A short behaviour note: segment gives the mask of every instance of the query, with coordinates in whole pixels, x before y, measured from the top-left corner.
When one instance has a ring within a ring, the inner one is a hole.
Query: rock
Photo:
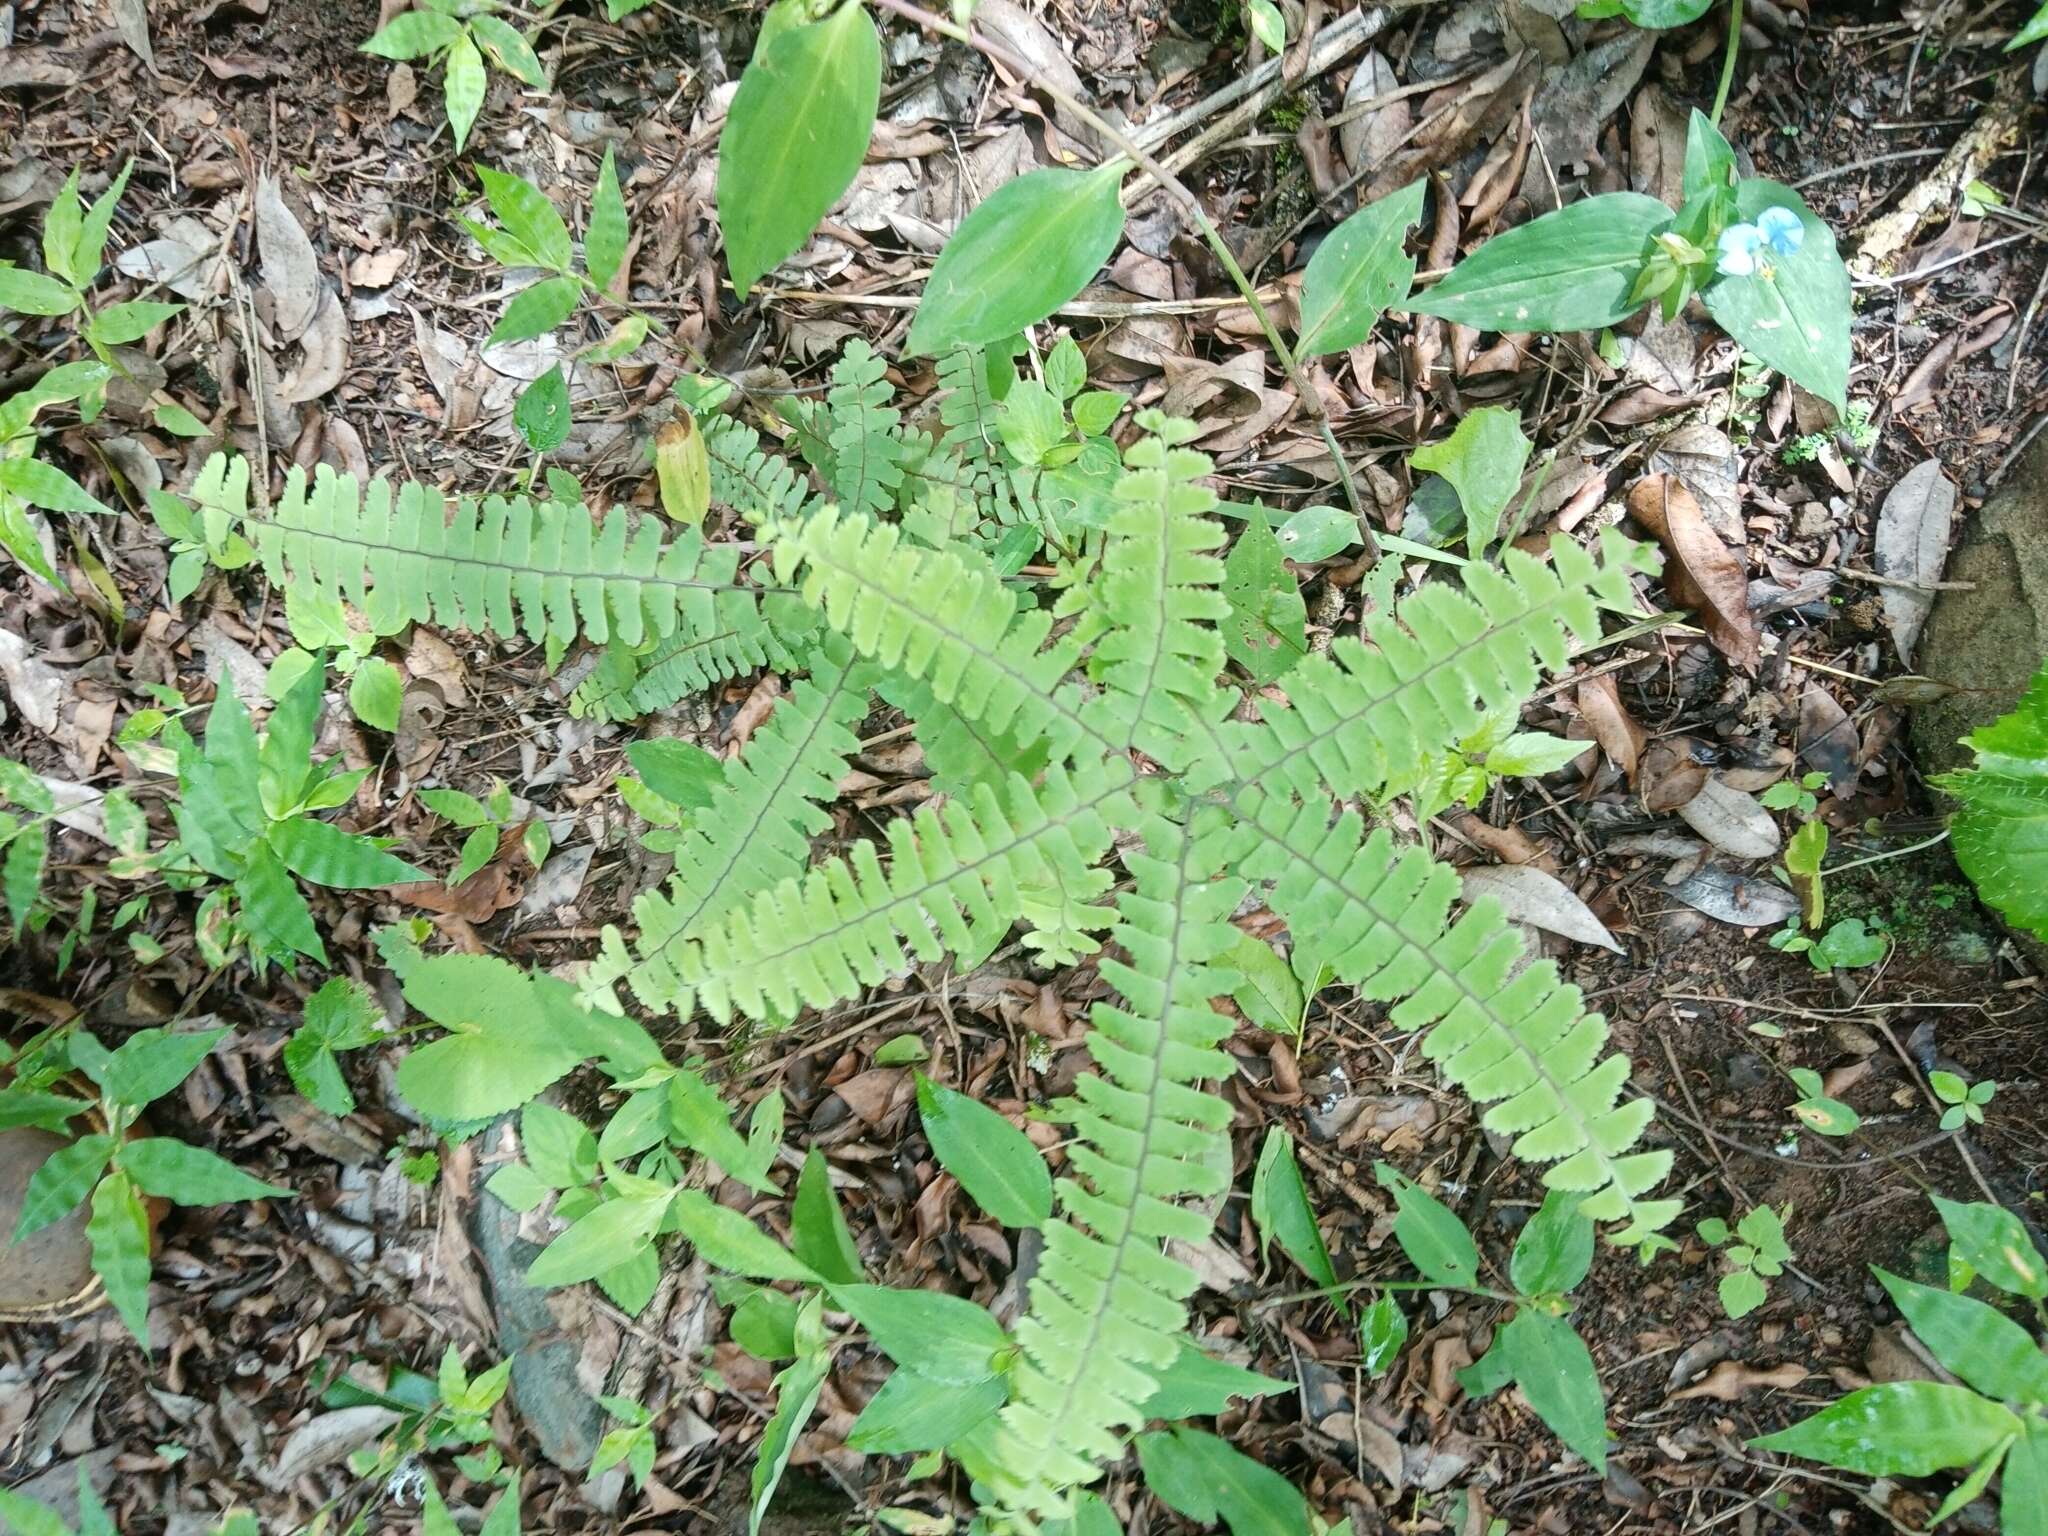
[[[86,1233],[87,1210],[83,1203],[65,1217],[20,1242],[0,1246],[0,1319],[71,1315],[78,1298],[90,1298],[97,1290]],[[67,1144],[66,1139],[36,1127],[18,1127],[0,1131],[0,1233],[12,1236],[26,1189],[33,1174],[51,1154]]]
[[[1972,583],[1971,590],[1945,590],[1939,595],[1919,642],[1919,667],[1927,676],[1962,690],[1915,709],[1911,735],[1920,767],[1929,775],[1969,765],[1972,755],[1960,739],[2016,706],[2025,686],[2048,652],[2048,434],[2041,434],[2010,472],[1998,490],[1966,525],[1944,574],[1947,581]],[[2048,968],[2048,946],[2021,934],[2020,946],[2036,963]]]

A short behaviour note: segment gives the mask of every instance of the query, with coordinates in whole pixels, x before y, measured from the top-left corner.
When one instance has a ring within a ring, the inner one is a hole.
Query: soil
[[[1367,1382],[1350,1325],[1279,1263],[1263,1265],[1240,1202],[1224,1207],[1198,1308],[1210,1342],[1301,1386],[1221,1426],[1361,1535],[1487,1531],[1481,1510],[1515,1533],[1919,1530],[1946,1484],[1835,1478],[1743,1446],[1911,1357],[1868,1267],[1939,1273],[1930,1190],[2037,1211],[2048,1150],[2040,1109],[2048,998],[1941,848],[1869,866],[1830,897],[1897,940],[1878,967],[1827,974],[1674,896],[1667,858],[1610,852],[1606,837],[1652,823],[1615,775],[1573,789],[1496,791],[1482,818],[1538,844],[1620,940],[1623,954],[1545,941],[1606,1014],[1675,1152],[1684,1228],[1768,1203],[1788,1212],[1796,1263],[1757,1312],[1731,1324],[1716,1300],[1719,1260],[1695,1237],[1647,1269],[1603,1255],[1573,1314],[1602,1368],[1616,1448],[1603,1481],[1508,1396],[1468,1403],[1450,1377],[1483,1346],[1496,1309],[1441,1296],[1422,1303],[1398,1368]],[[259,168],[275,171],[349,313],[346,375],[279,440],[249,397],[247,326],[214,316],[154,359],[173,392],[247,455],[372,466],[478,492],[510,483],[522,452],[479,401],[481,371],[439,378],[433,336],[477,344],[497,310],[498,278],[453,232],[469,160],[563,181],[581,208],[599,133],[623,133],[641,241],[635,291],[733,370],[787,357],[787,387],[810,388],[853,325],[895,324],[901,313],[734,299],[712,283],[702,106],[745,60],[752,23],[731,7],[661,3],[622,28],[571,10],[550,33],[551,95],[521,96],[497,74],[468,159],[453,156],[434,83],[357,51],[381,17],[361,0],[223,0],[151,14],[152,72],[89,5],[27,0],[9,10],[16,49],[42,50],[77,75],[59,88],[0,86],[0,158],[51,177],[138,159],[115,248],[248,195]],[[82,1464],[117,1503],[120,1530],[193,1532],[238,1499],[282,1533],[327,1502],[389,1530],[419,1513],[325,1466],[278,1478],[281,1449],[323,1410],[316,1379],[496,1356],[488,1277],[461,1220],[482,1158],[444,1148],[438,1179],[413,1185],[386,1154],[429,1147],[374,1059],[349,1065],[363,1109],[337,1123],[296,1099],[277,1054],[318,976],[209,969],[161,892],[162,958],[144,964],[110,941],[57,970],[57,927],[0,950],[0,980],[107,1032],[214,1013],[237,1042],[155,1112],[159,1128],[302,1191],[299,1202],[176,1211],[159,1253],[151,1358],[109,1316],[0,1330],[0,1479],[56,1489]],[[848,1180],[858,1244],[882,1280],[939,1285],[1011,1306],[1031,1256],[949,1199],[909,1108],[905,1074],[871,1063],[882,1039],[916,1030],[939,1042],[954,1080],[1006,1109],[1051,1097],[1078,1066],[1071,1024],[1099,988],[1092,971],[1046,975],[999,955],[990,1002],[923,972],[861,1006],[752,1047],[672,1025],[674,1051],[716,1053],[750,1094],[783,1093],[794,1147],[822,1146]],[[1871,511],[1902,470],[1932,455],[1979,505],[2048,401],[2041,330],[1956,358],[1917,405],[1888,404],[1944,339],[2039,294],[2048,247],[2033,238],[1973,261],[1994,236],[1930,230],[1922,259],[1962,258],[1952,276],[1862,294],[1856,395],[1880,407],[1880,442],[1823,470],[1781,461],[1812,406],[1781,387],[1762,403],[1744,459],[1753,578],[1866,562]],[[1240,1190],[1266,1123],[1293,1131],[1341,1275],[1400,1270],[1374,1160],[1422,1166],[1499,1262],[1542,1191],[1366,1006],[1331,990],[1297,1048],[1246,1025],[1234,1041]],[[1920,9],[1823,3],[1744,71],[1729,126],[1758,171],[1799,186],[1842,231],[1894,203],[1968,123],[2001,56],[1982,38],[1924,50],[1906,98]],[[1902,671],[1872,588],[1842,581],[1830,600],[1766,621],[1776,646],[1756,678],[1737,676],[1698,638],[1653,637],[1617,676],[1621,702],[1653,739],[1688,739],[1719,764],[1799,746],[1800,697],[1813,687],[1845,701],[1862,753],[1823,810],[1842,858],[1896,851],[1931,834],[1936,809],[1904,744],[1905,715],[1868,686]],[[515,1403],[497,1410],[497,1441],[522,1469],[527,1530],[741,1530],[770,1373],[730,1345],[698,1264],[637,1324],[593,1300],[558,1304],[582,1379],[662,1406],[666,1439],[650,1491],[591,1501],[579,1468],[551,1466]],[[577,813],[613,779],[625,737],[569,730],[540,652],[450,637],[459,695],[413,702],[406,772],[475,789],[500,776],[550,810]],[[129,610],[82,612],[9,571],[5,621],[126,715],[138,679],[198,684],[208,665],[160,599],[161,539],[132,517],[97,543]],[[837,1369],[766,1531],[795,1536],[853,1529],[882,1505],[962,1508],[844,1450],[844,1430],[881,1375],[872,1358]],[[615,838],[544,920],[443,916],[443,936],[541,966],[579,961],[650,876],[645,854]],[[1178,103],[1223,79],[1232,5],[1047,7],[1089,82],[1116,96],[1168,25],[1215,65]],[[1507,371],[1450,377],[1411,398],[1346,398],[1355,447],[1396,471],[1424,413],[1457,393],[1521,400],[1544,443],[1567,417],[1618,405],[1623,388],[1563,403]],[[575,466],[599,494],[649,503],[639,451],[675,366],[624,369],[603,408],[617,435]],[[1295,150],[1294,120],[1209,164],[1206,195],[1303,193],[1315,157]],[[1938,1138],[1920,1077],[1936,1063],[2000,1085],[1981,1128]],[[1856,1136],[1832,1141],[1795,1128],[1789,1068],[1811,1068],[1863,1117]],[[372,975],[368,930],[411,909],[322,898],[315,907],[345,965]],[[1231,480],[1312,495],[1314,448],[1302,434]],[[1711,27],[1646,77],[1691,103],[1718,64]],[[752,698],[750,678],[656,727],[720,740]],[[1191,1529],[1147,1503],[1131,1463],[1106,1484],[1133,1535]],[[42,202],[0,194],[0,255],[32,262]],[[1182,299],[1215,290],[1204,257],[1162,237],[1148,251]],[[67,758],[13,711],[0,750],[64,778]],[[275,640],[277,615],[218,588],[205,593],[253,644]],[[1985,173],[2016,210],[2039,206],[2031,151]],[[886,271],[896,240],[851,232],[846,284]],[[1401,68],[1426,49],[1441,6],[1379,41]],[[890,813],[880,797],[837,807],[838,834],[869,832]],[[82,843],[53,876],[62,905],[93,875]],[[399,284],[357,283],[354,262],[402,251]],[[0,355],[0,397],[36,362],[18,337]],[[1208,355],[1229,356],[1251,332],[1181,332]],[[1408,1486],[1393,1497],[1371,1447],[1392,1440]],[[167,481],[183,484],[185,446],[149,436]],[[233,259],[254,273],[247,219],[226,222]],[[957,61],[916,53],[904,91]],[[1607,123],[1600,149],[1612,170],[1631,130]],[[73,432],[62,447],[81,474],[94,452]],[[1615,443],[1656,417],[1618,415]],[[442,1486],[476,1492],[438,1456]],[[1791,532],[1810,505],[1826,532]],[[1484,146],[1446,167],[1471,178]]]

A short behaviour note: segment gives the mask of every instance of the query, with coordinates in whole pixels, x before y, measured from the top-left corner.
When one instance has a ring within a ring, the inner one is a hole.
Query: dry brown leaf
[[[1754,1391],[1765,1389],[1787,1390],[1802,1383],[1809,1373],[1797,1363],[1788,1362],[1769,1368],[1755,1367],[1731,1360],[1724,1360],[1715,1366],[1700,1382],[1671,1394],[1668,1400],[1673,1402],[1704,1398],[1732,1402]]]
[[[1697,795],[1709,776],[1709,768],[1697,760],[1694,743],[1687,736],[1665,737],[1653,743],[1642,756],[1639,787],[1645,810],[1657,814],[1675,811]]]
[[[1529,864],[1473,867],[1460,872],[1465,899],[1470,903],[1490,895],[1510,918],[1583,943],[1621,953],[1623,949],[1606,926],[1579,897],[1554,876]]]
[[[305,403],[321,397],[337,386],[345,375],[349,356],[344,316],[340,301],[333,291],[322,287],[313,319],[299,338],[302,349],[301,359],[280,384],[282,398],[291,403]]]
[[[1671,474],[1646,476],[1629,491],[1628,513],[1658,540],[1672,559],[1665,572],[1665,587],[1676,602],[1691,609],[1715,646],[1737,665],[1753,672],[1760,663],[1760,630],[1749,606],[1747,571],[1743,557],[1728,548],[1710,528],[1694,495]]]
[[[323,293],[314,249],[298,219],[284,199],[277,179],[267,174],[258,178],[254,207],[263,281],[273,296],[277,329],[282,340],[296,340],[315,317]]]
[[[1617,682],[1612,674],[1603,674],[1583,681],[1575,692],[1578,708],[1605,755],[1632,786],[1636,782],[1640,760],[1647,738],[1642,728],[1628,712],[1620,697]]]
[[[1946,556],[1958,495],[1938,460],[1928,459],[1907,472],[1888,493],[1878,516],[1872,560],[1877,574],[1911,586],[1886,586],[1881,589],[1882,605],[1902,661],[1911,663],[1913,650],[1934,602],[1933,582],[1938,581]]]
[[[1676,811],[1701,837],[1732,857],[1743,859],[1764,859],[1775,855],[1782,842],[1776,819],[1752,796],[1710,776],[1695,795]]]

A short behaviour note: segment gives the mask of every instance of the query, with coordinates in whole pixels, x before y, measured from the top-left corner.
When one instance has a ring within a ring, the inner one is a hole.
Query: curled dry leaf
[[[1622,948],[1610,931],[1576,894],[1553,876],[1530,864],[1473,867],[1461,872],[1465,899],[1470,903],[1490,895],[1510,918],[1577,941],[1621,953]]]
[[[1576,691],[1578,708],[1606,757],[1632,785],[1637,781],[1639,764],[1647,739],[1641,727],[1628,712],[1620,697],[1617,682],[1612,674],[1603,674],[1583,680]]]
[[[1770,1388],[1784,1390],[1798,1386],[1810,1374],[1794,1361],[1767,1368],[1756,1367],[1730,1360],[1718,1363],[1700,1382],[1671,1394],[1669,1402],[1703,1398],[1732,1402],[1754,1391]]]
[[[314,318],[299,338],[302,349],[301,361],[285,376],[280,386],[281,397],[289,403],[306,403],[323,396],[340,383],[347,369],[348,355],[346,328],[342,306],[333,291],[322,288]]]
[[[315,250],[273,176],[259,176],[254,202],[256,228],[261,256],[262,280],[273,296],[275,321],[281,340],[296,340],[316,316],[322,293]]]
[[[1764,859],[1776,854],[1782,842],[1776,821],[1755,798],[1710,776],[1693,797],[1678,809],[1678,815],[1701,836],[1723,852],[1740,859]]]
[[[1760,630],[1749,606],[1747,572],[1743,559],[1712,532],[1693,493],[1672,475],[1658,474],[1639,481],[1628,494],[1629,515],[1656,538],[1672,559],[1665,573],[1665,586],[1675,602],[1693,610],[1714,645],[1736,665],[1754,672],[1760,661]]]
[[[1845,795],[1857,779],[1862,749],[1861,736],[1852,719],[1831,694],[1817,686],[1809,686],[1801,695],[1797,755],[1805,770],[1825,772],[1829,789]]]
[[[1872,559],[1878,575],[1911,585],[1882,587],[1882,605],[1902,661],[1910,663],[1914,647],[1930,612],[1947,550],[1957,501],[1957,491],[1937,460],[1929,459],[1909,470],[1889,492],[1879,513]]]
[[[1694,742],[1686,736],[1672,736],[1653,742],[1642,755],[1639,788],[1645,810],[1653,814],[1663,814],[1676,811],[1698,794],[1710,776],[1706,765],[1697,760]]]

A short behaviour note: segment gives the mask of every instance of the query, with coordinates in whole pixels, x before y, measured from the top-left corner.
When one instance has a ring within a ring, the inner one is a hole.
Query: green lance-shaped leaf
[[[1036,169],[1005,184],[971,212],[947,242],[929,278],[907,340],[909,352],[935,356],[963,346],[986,345],[1035,325],[1073,298],[1108,259],[1124,229],[1125,215],[1118,195],[1124,168],[1116,162],[1085,172],[1051,168]]]
[[[1318,247],[1304,271],[1300,303],[1300,355],[1314,356],[1341,351],[1362,343],[1385,310],[1407,299],[1417,263],[1405,250],[1406,236],[1421,217],[1425,183],[1419,180],[1363,208],[1337,226]]]
[[[801,246],[859,171],[880,97],[881,49],[875,26],[859,3],[848,3],[826,20],[779,31],[746,67],[720,139],[717,201],[734,287],[742,294]]]
[[[2022,1429],[2022,1420],[2006,1408],[1964,1387],[1926,1381],[1901,1381],[1860,1389],[1790,1428],[1749,1442],[1753,1447],[1803,1457],[1875,1476],[1925,1476],[1940,1470],[1969,1465]]]
[[[87,1225],[93,1268],[104,1284],[108,1297],[133,1335],[146,1346],[147,1296],[150,1273],[150,1229],[147,1211],[129,1175],[117,1172],[102,1181],[93,1193],[92,1210]]]
[[[1631,295],[1651,237],[1673,222],[1673,212],[1659,200],[1636,193],[1611,193],[1576,203],[1491,238],[1434,287],[1410,301],[1408,308],[1488,330],[1511,332],[1585,330],[1615,324],[1639,307]]]
[[[117,1162],[143,1192],[187,1206],[202,1206],[265,1198],[290,1197],[293,1191],[254,1178],[213,1153],[171,1137],[150,1137],[129,1142],[120,1149]]]
[[[977,1204],[1007,1227],[1041,1228],[1050,1216],[1053,1198],[1052,1178],[1041,1155],[1026,1136],[999,1113],[966,1095],[917,1075],[917,1097],[921,1122],[937,1159]]]

